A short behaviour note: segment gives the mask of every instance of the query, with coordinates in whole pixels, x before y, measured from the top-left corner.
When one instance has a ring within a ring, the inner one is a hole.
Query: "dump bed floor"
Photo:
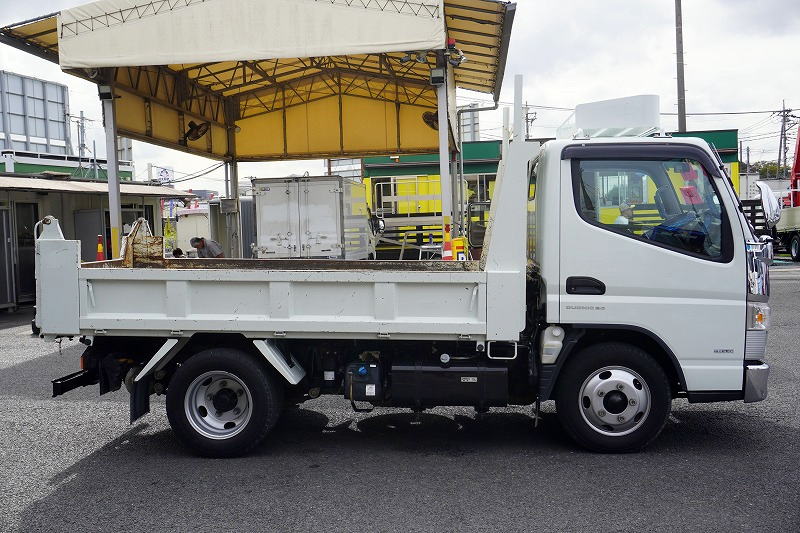
[[[134,268],[195,269],[290,271],[306,270],[311,271],[390,271],[413,272],[474,272],[480,270],[479,261],[388,261],[384,260],[364,261],[342,260],[306,259],[199,259],[145,258],[135,257]],[[107,261],[81,263],[81,268],[123,268],[122,260],[110,260]]]

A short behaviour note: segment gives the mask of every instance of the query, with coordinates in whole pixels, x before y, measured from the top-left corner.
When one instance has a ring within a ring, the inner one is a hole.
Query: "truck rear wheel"
[[[789,248],[789,252],[793,261],[800,262],[800,234],[794,233],[790,239]]]
[[[605,452],[634,452],[642,449],[655,439],[664,427],[671,408],[671,394],[668,380],[659,363],[645,351],[632,345],[621,343],[605,343],[588,347],[572,357],[566,364],[559,378],[556,394],[557,414],[564,429],[578,444],[592,451]]]
[[[169,384],[166,401],[166,410],[171,427],[180,441],[198,454],[211,457],[231,457],[245,454],[258,445],[275,425],[282,410],[283,391],[280,383],[269,371],[262,362],[256,360],[250,353],[228,348],[219,348],[198,352],[178,367]]]

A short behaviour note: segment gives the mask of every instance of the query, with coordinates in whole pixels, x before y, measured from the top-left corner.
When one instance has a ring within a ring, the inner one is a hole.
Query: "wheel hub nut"
[[[635,406],[637,403],[635,399],[630,399],[629,403],[631,406]]]
[[[619,422],[623,422],[625,421],[625,417],[621,415],[617,417],[617,419]]]
[[[607,413],[603,410],[601,410],[597,413],[599,417],[604,417],[606,414]]]
[[[605,392],[603,391],[598,391],[598,395],[599,397],[603,397],[605,396]]]
[[[618,384],[617,387],[618,390],[622,390],[624,389],[624,385],[622,384]]]

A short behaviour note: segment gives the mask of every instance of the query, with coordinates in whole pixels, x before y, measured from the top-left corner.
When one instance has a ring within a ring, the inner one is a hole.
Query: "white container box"
[[[336,176],[324,176],[314,177],[305,176],[282,178],[258,178],[251,180],[256,212],[257,242],[253,248],[254,258],[318,258],[358,260],[374,257],[374,237],[370,227],[365,185],[358,180]]]

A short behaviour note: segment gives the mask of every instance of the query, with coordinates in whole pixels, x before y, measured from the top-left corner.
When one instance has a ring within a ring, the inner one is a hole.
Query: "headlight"
[[[747,304],[748,311],[747,328],[749,330],[766,330],[769,326],[770,307],[766,303],[756,302],[751,302]]]

